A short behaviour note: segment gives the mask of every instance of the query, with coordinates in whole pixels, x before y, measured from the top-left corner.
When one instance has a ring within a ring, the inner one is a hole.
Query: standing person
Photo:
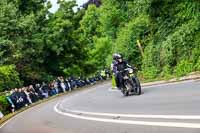
[[[11,112],[14,113],[15,111],[15,106],[13,102],[10,97],[10,95],[12,95],[13,92],[11,91],[9,95],[9,93],[6,94],[6,98],[10,105]]]
[[[21,88],[19,88],[18,90],[19,100],[18,98],[19,102],[20,108],[24,107],[26,104],[25,99],[26,101],[26,96],[25,98]]]
[[[19,103],[18,99],[18,95],[17,88],[16,88],[12,90],[11,89],[11,93],[10,98],[12,101],[14,105],[16,110],[20,108],[18,103]]]
[[[40,100],[44,98],[44,96],[42,94],[41,88],[40,84],[36,84],[35,87],[35,92],[37,93]]]
[[[68,91],[71,91],[72,87],[71,89],[71,85],[70,82],[68,78],[65,78],[66,88],[67,86]]]
[[[112,87],[113,89],[118,88],[119,88],[119,85],[117,83],[117,78],[116,74],[115,74],[117,70],[116,71],[116,67],[115,67],[117,63],[116,58],[118,55],[119,54],[115,53],[113,55],[113,60],[111,64],[112,80]]]
[[[59,77],[57,77],[56,82],[59,94],[60,93],[62,93],[61,80],[61,78]]]
[[[52,83],[54,88],[56,92],[57,95],[59,92],[58,86],[58,82],[54,80],[53,79],[53,83]]]
[[[58,94],[57,93],[56,89],[54,87],[54,83],[52,81],[49,85],[50,92],[49,90],[50,97],[51,96]]]
[[[31,103],[32,105],[32,101],[30,97],[30,93],[27,87],[24,87],[23,90],[26,95],[27,99],[30,105]]]
[[[0,118],[1,120],[4,116],[2,112],[0,110]]]
[[[38,101],[39,99],[37,92],[36,94],[34,87],[33,89],[33,85],[29,85],[28,89],[30,93],[29,95],[33,103]]]
[[[21,95],[24,100],[25,106],[28,106],[30,103],[28,99],[28,97],[26,93],[25,92],[25,88],[24,86],[21,90]]]
[[[61,77],[61,83],[60,84],[63,92],[67,91],[66,90],[66,87],[63,77]]]
[[[44,82],[43,81],[41,89],[42,91],[42,95],[46,98],[50,97],[49,96],[49,92],[48,94],[49,91],[49,88],[47,84]]]

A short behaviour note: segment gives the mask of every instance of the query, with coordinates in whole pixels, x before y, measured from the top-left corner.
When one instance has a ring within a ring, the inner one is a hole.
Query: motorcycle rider
[[[115,53],[113,55],[113,61],[111,65],[111,69],[114,74],[117,88],[120,89],[122,89],[124,87],[123,84],[123,79],[121,71],[122,71],[127,68],[134,68],[130,66],[127,61],[123,60],[123,58],[121,54]]]

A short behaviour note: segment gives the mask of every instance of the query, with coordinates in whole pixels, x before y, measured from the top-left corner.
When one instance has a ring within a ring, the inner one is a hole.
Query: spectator
[[[29,91],[29,96],[32,102],[33,103],[38,101],[38,97],[32,85],[30,85],[27,89],[28,93]]]
[[[55,90],[58,95],[59,92],[58,85],[58,81],[57,83],[55,79],[53,82],[54,83],[52,83]]]
[[[59,77],[57,77],[56,84],[57,82],[58,92],[61,93],[63,92],[61,85],[61,78]]]
[[[32,103],[29,102],[29,101],[27,96],[25,92],[25,88],[24,87],[20,90],[21,94],[21,95],[24,101],[24,105],[27,106]]]
[[[44,98],[44,96],[42,94],[41,88],[40,84],[36,84],[35,87],[35,91],[38,95],[38,97],[40,100]]]
[[[27,99],[29,104],[33,103],[32,102],[32,101],[29,94],[31,93],[29,92],[27,87],[24,87],[23,89],[25,94],[26,94]]]
[[[49,89],[48,85],[44,82],[42,84],[42,89],[41,87],[42,93],[42,95],[46,98],[50,97],[49,96]]]
[[[67,91],[66,90],[66,85],[64,81],[63,77],[61,77],[61,83],[60,84],[63,92]]]
[[[67,88],[68,91],[71,91],[72,90],[70,82],[66,77],[65,81]]]
[[[50,83],[49,86],[50,91],[49,89],[49,95],[52,96],[57,94],[56,89],[54,87],[53,83]]]
[[[15,109],[19,109],[18,98],[17,89],[15,87],[15,90],[11,90],[10,94],[11,92],[10,98],[12,101],[15,107]]]
[[[8,92],[6,95],[6,98],[10,105],[10,109],[12,113],[15,111],[15,106],[13,102],[10,97],[9,93]],[[12,92],[11,90],[10,94],[12,94]]]
[[[0,118],[1,120],[4,116],[2,112],[0,110]]]
[[[8,94],[7,93],[6,98],[10,105],[10,109],[12,113],[13,112],[25,106],[27,106],[41,99],[48,98],[49,96],[53,96],[59,93],[63,92],[70,91],[75,88],[80,87],[84,87],[82,86],[93,84],[97,82],[95,81],[101,80],[102,76],[98,74],[97,76],[94,76],[90,78],[89,79],[82,76],[78,78],[72,77],[67,78],[59,77],[51,83],[47,84],[44,82],[41,84],[43,85],[37,84],[34,85],[36,86],[30,85],[28,87],[24,87],[17,89],[18,88],[13,89],[10,91],[10,95]]]
[[[26,104],[25,100],[26,98],[25,99],[23,92],[22,94],[22,89],[20,87],[18,90],[18,100],[19,108],[21,108],[25,106]]]

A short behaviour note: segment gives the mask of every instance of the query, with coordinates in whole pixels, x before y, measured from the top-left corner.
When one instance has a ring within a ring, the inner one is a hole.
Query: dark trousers
[[[115,74],[116,86],[120,89],[124,88],[123,87],[123,78],[122,73],[118,72],[120,73]]]

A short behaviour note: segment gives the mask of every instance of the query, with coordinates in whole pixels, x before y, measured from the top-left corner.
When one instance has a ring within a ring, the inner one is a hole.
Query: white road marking
[[[66,113],[61,111],[56,107],[60,104],[56,104],[54,107],[55,112],[59,113],[59,114],[75,118],[80,119],[94,121],[96,121],[110,123],[127,124],[138,125],[155,126],[170,127],[187,128],[200,128],[200,124],[198,123],[189,123],[167,122],[157,122],[143,121],[139,121],[123,120],[116,120],[112,119],[100,118],[84,116],[76,115],[77,114]]]
[[[131,118],[144,118],[159,119],[172,119],[187,120],[200,120],[200,115],[148,115],[132,114],[123,114],[107,113],[91,112],[82,111],[72,110],[64,109],[67,111],[73,113],[84,114],[88,115],[103,116],[115,117],[117,116]],[[61,106],[63,107],[62,104]]]

